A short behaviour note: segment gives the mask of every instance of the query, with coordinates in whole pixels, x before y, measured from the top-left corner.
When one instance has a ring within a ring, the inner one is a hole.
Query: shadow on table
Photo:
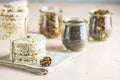
[[[62,52],[66,53],[66,52],[63,47],[64,46],[47,46],[47,50],[49,51],[58,52]]]

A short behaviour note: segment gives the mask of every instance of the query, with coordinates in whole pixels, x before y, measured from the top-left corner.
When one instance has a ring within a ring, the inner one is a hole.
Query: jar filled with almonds
[[[89,29],[89,40],[102,41],[104,41],[108,39],[111,34],[112,30],[112,18],[111,20],[112,13],[110,11],[106,10],[105,10],[97,9],[99,10],[94,10],[90,12],[91,18],[90,16]]]
[[[58,37],[61,33],[62,29],[62,10],[58,8],[52,7],[42,7],[44,8],[40,9],[40,29],[39,29],[41,34],[42,34],[48,38],[54,38]]]

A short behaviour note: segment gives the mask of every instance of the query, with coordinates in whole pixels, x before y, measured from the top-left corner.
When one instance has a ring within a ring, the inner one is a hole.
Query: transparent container
[[[42,7],[44,8],[40,9],[40,33],[47,37],[48,38],[55,38],[59,36],[61,34],[63,26],[62,25],[62,10],[58,8],[52,7]]]
[[[98,15],[94,13],[96,10],[94,10],[90,12],[90,17],[91,15],[89,23],[89,40],[92,41],[104,41],[108,39],[111,34],[112,30],[112,17],[111,19],[112,13],[111,12],[108,14],[102,15]]]
[[[72,51],[81,51],[84,47],[86,43],[87,39],[87,33],[86,26],[87,28],[86,24],[86,20],[79,19],[78,17],[70,17],[72,18],[67,18],[63,21],[64,23],[64,27],[62,35],[62,42],[64,46],[65,50]]]

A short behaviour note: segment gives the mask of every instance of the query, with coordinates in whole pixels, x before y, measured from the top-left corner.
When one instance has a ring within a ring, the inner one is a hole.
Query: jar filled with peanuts
[[[54,7],[44,7],[40,9],[40,28],[39,29],[41,34],[42,34],[48,38],[54,38],[58,37],[61,33],[62,29],[62,10],[58,8]]]
[[[89,40],[102,41],[104,41],[108,39],[111,34],[112,30],[112,18],[111,20],[112,13],[110,11],[106,10],[97,9],[99,10],[94,10],[90,12],[90,17],[91,15],[89,25]]]

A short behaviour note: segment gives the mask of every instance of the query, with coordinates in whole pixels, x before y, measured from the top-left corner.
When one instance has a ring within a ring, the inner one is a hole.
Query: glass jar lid
[[[63,22],[65,25],[84,25],[88,23],[85,19],[82,19],[78,17],[68,17],[64,19]]]
[[[40,12],[45,13],[54,13],[52,12],[57,13],[62,13],[63,11],[63,10],[57,7],[51,7],[45,6],[41,8],[40,11]]]
[[[91,10],[89,13],[90,15],[95,16],[105,16],[103,17],[108,16],[112,16],[112,12],[106,13],[108,14],[100,15],[94,13],[98,10],[102,10],[100,9],[93,9],[95,10]]]

